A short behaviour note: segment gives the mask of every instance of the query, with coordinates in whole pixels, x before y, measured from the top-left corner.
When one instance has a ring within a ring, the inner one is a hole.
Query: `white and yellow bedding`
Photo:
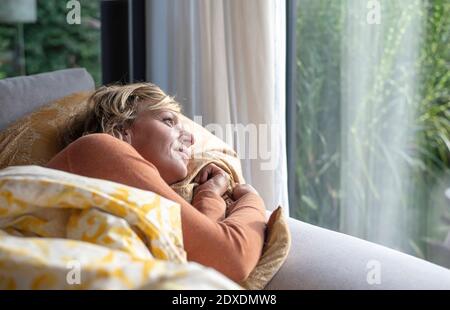
[[[89,178],[36,166],[18,166],[0,170],[0,289],[237,289],[241,287],[219,273],[195,263],[187,262],[183,245],[179,205],[154,193],[107,181]]]

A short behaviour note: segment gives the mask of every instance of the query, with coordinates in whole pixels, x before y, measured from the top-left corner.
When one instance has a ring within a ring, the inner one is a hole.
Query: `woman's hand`
[[[218,195],[221,196],[227,191],[229,183],[229,175],[222,169],[216,165],[211,163],[201,169],[197,176],[194,178],[194,182],[199,184],[194,191],[194,197],[198,191],[205,190],[214,192]]]
[[[259,195],[257,191],[251,185],[247,184],[236,184],[233,190],[232,196],[233,200],[237,201],[238,200],[243,196],[246,194],[251,192],[256,194]]]

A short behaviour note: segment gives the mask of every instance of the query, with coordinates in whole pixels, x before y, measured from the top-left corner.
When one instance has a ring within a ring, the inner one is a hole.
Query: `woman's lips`
[[[178,151],[182,159],[187,163],[189,161],[190,157],[190,152],[186,150],[182,149],[184,150],[179,151],[181,150]]]
[[[190,161],[191,155],[191,150],[187,147],[186,146],[181,144],[182,145],[176,145],[174,148],[177,153],[179,153],[180,158],[187,163],[188,163],[189,159]]]

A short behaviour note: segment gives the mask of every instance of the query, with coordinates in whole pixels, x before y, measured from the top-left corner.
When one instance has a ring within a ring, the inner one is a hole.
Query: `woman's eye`
[[[163,121],[165,123],[171,127],[175,126],[174,125],[174,120],[171,118],[164,118]]]

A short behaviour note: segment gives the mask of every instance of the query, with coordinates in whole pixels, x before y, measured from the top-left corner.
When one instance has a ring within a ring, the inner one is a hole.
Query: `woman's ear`
[[[127,129],[123,131],[122,136],[122,140],[126,142],[131,145],[132,139],[132,131],[129,129]]]

